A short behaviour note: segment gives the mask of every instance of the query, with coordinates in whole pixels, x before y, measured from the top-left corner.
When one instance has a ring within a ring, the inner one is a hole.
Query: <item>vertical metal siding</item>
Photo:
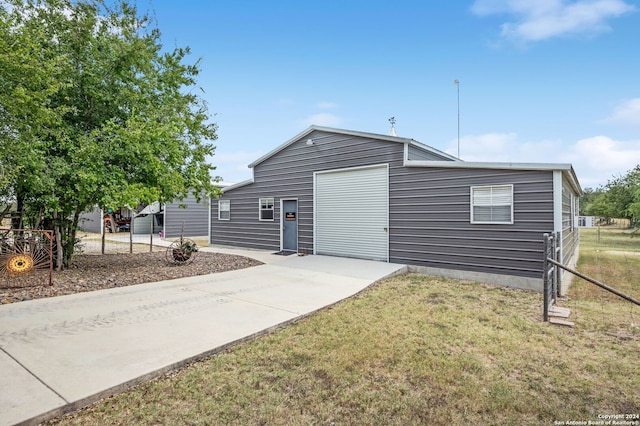
[[[315,253],[320,254],[388,261],[388,169],[387,165],[373,167],[360,168],[321,173],[316,173],[315,190]]]
[[[153,233],[156,234],[163,230],[163,226],[158,223],[159,221],[156,215],[150,214],[151,215],[139,216],[134,217],[132,227],[132,231],[134,235],[148,235],[151,231],[151,221],[154,220],[153,227]]]

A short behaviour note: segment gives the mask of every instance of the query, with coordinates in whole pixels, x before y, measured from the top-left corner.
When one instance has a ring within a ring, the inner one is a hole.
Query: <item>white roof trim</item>
[[[151,214],[156,214],[162,211],[162,209],[159,202],[157,201],[156,201],[144,207],[139,213],[133,215],[136,216],[145,216]]]
[[[456,162],[440,161],[414,160],[409,160],[405,163],[407,167],[436,167],[459,168],[479,168],[502,169],[527,170],[568,170],[572,168],[571,164],[557,163],[518,163],[496,162],[468,162],[460,161]]]
[[[464,161],[460,159],[443,151],[441,151],[437,149],[427,145],[415,140],[411,140],[410,144],[423,150],[434,153],[435,154],[458,162],[462,161]]]
[[[252,168],[278,153],[294,143],[304,138],[314,131],[318,131],[330,133],[369,138],[399,143],[412,144],[422,149],[425,149],[439,155],[443,155],[449,158],[456,159],[447,154],[427,146],[409,138],[387,135],[340,129],[312,125],[307,129],[290,139],[286,142],[261,157],[247,166]]]
[[[551,171],[563,171],[578,194],[582,194],[582,189],[579,183],[572,165],[568,163],[517,163],[495,162],[466,162],[462,161],[456,162],[442,161],[407,160],[404,165],[407,167],[427,167],[450,168],[485,169],[516,170]]]
[[[221,188],[221,192],[224,193],[228,191],[254,183],[254,179],[249,179],[244,181],[237,183],[224,187]]]

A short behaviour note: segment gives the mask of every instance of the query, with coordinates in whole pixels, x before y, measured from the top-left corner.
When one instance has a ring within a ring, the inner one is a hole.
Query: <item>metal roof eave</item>
[[[221,188],[221,192],[224,193],[234,189],[242,187],[254,183],[254,179],[250,179],[243,181],[224,187]]]
[[[464,161],[459,158],[437,149],[420,142],[412,139],[410,143],[412,145],[425,151],[430,152],[435,154],[449,159],[453,161],[459,162]]]
[[[433,167],[444,168],[477,169],[519,170],[548,171],[562,171],[568,179],[571,185],[578,195],[582,194],[582,190],[572,165],[568,163],[518,163],[496,162],[469,162],[459,161],[457,162],[441,161],[409,160],[404,162],[406,167]]]

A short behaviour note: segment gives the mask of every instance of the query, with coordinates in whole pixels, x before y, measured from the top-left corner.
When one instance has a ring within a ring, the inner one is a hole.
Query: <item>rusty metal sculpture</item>
[[[194,261],[197,256],[198,250],[197,244],[192,240],[181,236],[180,239],[176,240],[170,244],[165,253],[165,259],[168,264],[179,265],[186,265]]]
[[[25,275],[38,272],[48,273],[48,285],[52,285],[53,255],[53,231],[14,229],[0,229],[0,288],[15,288],[33,285],[34,281],[21,279]]]

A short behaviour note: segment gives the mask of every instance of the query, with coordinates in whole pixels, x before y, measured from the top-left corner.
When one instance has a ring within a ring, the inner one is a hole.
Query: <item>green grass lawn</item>
[[[640,301],[640,235],[633,233],[629,230],[610,228],[592,229],[581,229],[580,257],[577,270]],[[558,303],[572,309],[572,316],[580,327],[625,335],[632,334],[637,340],[640,334],[640,307],[622,299],[581,279],[575,279],[570,288],[568,300]]]
[[[593,291],[583,282],[576,280],[564,305],[577,310],[574,329],[542,323],[542,294],[476,283],[408,274],[381,282],[359,295],[269,335],[238,346],[175,373],[110,398],[55,423],[87,425],[120,424],[237,425],[329,425],[553,425],[555,421],[596,421],[601,414],[640,414],[640,307],[630,308],[629,303]],[[630,242],[619,232],[605,245],[602,236],[598,246],[590,231],[583,234],[579,271],[603,272],[604,281],[613,286],[629,280],[626,290],[638,292],[640,257],[606,253],[611,250],[640,251],[640,238]]]

